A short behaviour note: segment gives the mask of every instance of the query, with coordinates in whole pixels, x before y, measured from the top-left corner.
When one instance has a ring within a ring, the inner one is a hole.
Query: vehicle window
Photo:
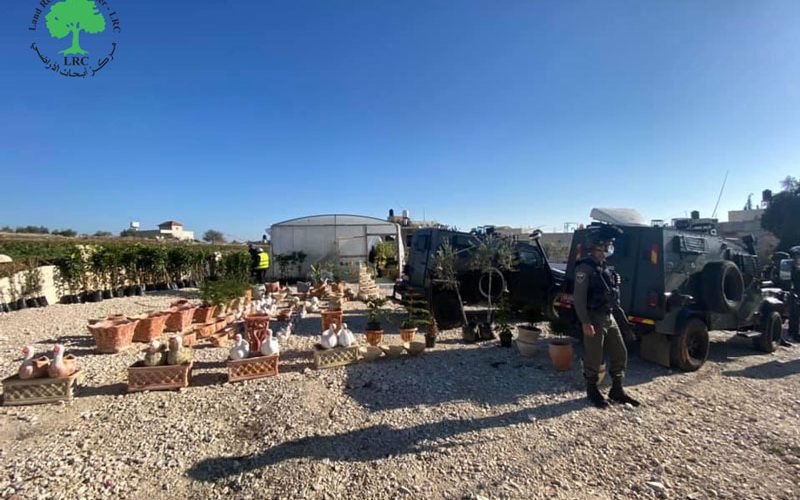
[[[529,250],[519,250],[519,263],[522,265],[533,266],[537,266],[539,263],[539,256],[537,252]]]
[[[460,250],[472,247],[474,244],[471,237],[467,235],[453,235],[450,240],[450,243],[454,250]]]
[[[414,249],[420,251],[427,251],[430,245],[430,235],[417,235],[414,239]]]

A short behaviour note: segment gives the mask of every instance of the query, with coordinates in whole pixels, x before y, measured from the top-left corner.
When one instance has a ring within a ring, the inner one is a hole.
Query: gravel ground
[[[224,361],[228,348],[195,347],[195,371],[191,387],[179,392],[125,393],[126,367],[138,358],[141,344],[115,355],[95,355],[85,321],[111,313],[134,313],[166,307],[174,296],[111,299],[98,304],[61,305],[0,315],[0,360],[7,374],[15,373],[22,346],[30,342],[43,352],[59,340],[76,356],[87,377],[73,404],[0,408],[0,497],[9,498],[377,498],[800,498],[800,348],[781,348],[772,355],[758,354],[745,340],[715,333],[709,362],[698,373],[676,373],[642,361],[633,352],[629,368],[630,391],[644,403],[639,409],[616,406],[604,411],[585,406],[578,356],[571,372],[555,373],[544,348],[533,358],[521,358],[515,349],[500,349],[495,342],[464,346],[457,331],[444,331],[436,348],[421,355],[320,371],[311,369],[310,348],[321,328],[317,314],[302,320],[298,333],[284,344],[280,377],[228,385]],[[362,303],[346,303],[346,320],[354,332],[363,332],[365,321]],[[387,343],[400,343],[395,329],[388,328]]]

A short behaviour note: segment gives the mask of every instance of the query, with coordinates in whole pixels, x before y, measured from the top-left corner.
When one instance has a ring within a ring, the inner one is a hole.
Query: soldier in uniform
[[[623,388],[624,373],[627,365],[627,350],[620,330],[612,314],[613,308],[618,305],[620,278],[606,263],[606,258],[613,253],[613,242],[615,234],[619,234],[620,229],[611,227],[602,227],[589,232],[586,248],[591,254],[577,263],[575,271],[574,298],[575,311],[582,326],[584,349],[584,376],[586,380],[588,400],[598,408],[607,408],[608,402],[597,387],[599,370],[605,356],[609,358],[609,371],[612,377],[612,387],[609,393],[609,399],[614,402],[638,406],[640,403],[626,394]]]

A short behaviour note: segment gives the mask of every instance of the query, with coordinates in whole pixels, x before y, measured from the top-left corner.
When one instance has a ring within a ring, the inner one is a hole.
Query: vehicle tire
[[[558,309],[554,304],[559,294],[558,288],[553,288],[547,292],[546,301],[543,308],[546,318],[551,321],[559,321],[559,313]]]
[[[432,307],[434,316],[436,320],[437,324],[440,329],[449,329],[458,327],[462,325],[461,306],[457,295],[454,291],[444,290],[435,293],[432,299]]]
[[[683,371],[695,371],[701,367],[705,362],[708,356],[710,344],[708,330],[706,324],[698,318],[690,318],[686,323],[679,334],[672,336],[670,350],[670,360],[672,368],[677,368]]]
[[[766,353],[774,352],[780,343],[783,326],[783,320],[778,312],[773,311],[765,315],[759,329],[762,334],[753,339],[754,346],[759,350]]]
[[[744,295],[744,280],[741,272],[734,262],[728,261],[707,263],[702,272],[702,294],[706,305],[712,312],[721,313],[728,313],[736,311],[741,305]]]

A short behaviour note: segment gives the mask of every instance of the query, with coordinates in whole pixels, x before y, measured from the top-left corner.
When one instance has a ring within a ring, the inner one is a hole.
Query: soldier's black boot
[[[622,380],[618,379],[614,379],[612,383],[612,387],[609,393],[609,399],[615,402],[622,404],[628,403],[634,406],[640,406],[640,402],[632,398],[628,395],[625,392],[622,385]]]
[[[587,398],[592,404],[598,408],[607,408],[609,405],[605,398],[599,390],[596,383],[587,382]]]

